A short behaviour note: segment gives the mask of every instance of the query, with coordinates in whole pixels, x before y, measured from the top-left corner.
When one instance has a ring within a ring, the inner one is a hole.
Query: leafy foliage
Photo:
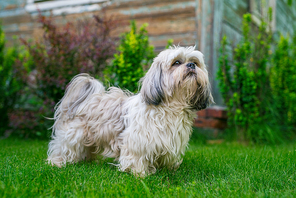
[[[276,108],[279,113],[282,117],[281,121],[283,125],[286,124],[296,127],[296,83],[295,85],[296,79],[296,62],[295,58],[296,54],[296,48],[295,46],[296,42],[289,42],[289,37],[286,38],[281,35],[280,39],[276,47],[274,56],[272,62],[274,66],[271,69],[271,73],[270,78],[272,90],[273,96],[274,94]]]
[[[149,45],[148,34],[146,28],[148,24],[143,24],[140,28],[139,33],[137,30],[135,21],[131,21],[131,31],[122,35],[118,49],[119,53],[114,55],[114,59],[111,66],[107,67],[105,71],[105,77],[112,85],[127,89],[132,92],[137,92],[138,88],[138,82],[144,75],[145,70],[149,67],[155,55],[153,46]]]
[[[220,52],[218,78],[220,82],[219,86],[223,97],[228,109],[229,121],[229,126],[235,129],[236,137],[241,140],[249,140],[257,142],[269,142],[274,143],[280,140],[282,135],[281,131],[276,129],[277,123],[276,116],[273,110],[274,110],[269,79],[269,74],[267,68],[270,62],[271,56],[271,50],[270,50],[272,38],[271,34],[267,30],[267,24],[263,21],[257,30],[252,30],[252,32],[258,32],[252,36],[251,31],[251,14],[245,14],[243,22],[243,37],[241,42],[233,50],[233,60],[229,59],[228,43],[225,36],[222,40]]]
[[[5,35],[0,25],[0,91],[1,95],[0,100],[0,135],[1,137],[8,128],[9,124],[9,114],[13,112],[13,111],[20,102],[22,94],[23,94],[25,86],[27,82],[27,77],[30,70],[25,60],[28,55],[24,50],[20,48],[14,47],[7,49],[5,49]],[[17,62],[21,62],[24,63],[20,66]]]
[[[78,73],[86,72],[98,78],[103,78],[102,72],[106,65],[108,60],[115,52],[115,42],[110,35],[112,29],[116,23],[114,20],[96,16],[91,20],[80,21],[75,24],[68,22],[65,26],[61,28],[54,24],[51,19],[40,15],[39,20],[44,31],[43,40],[41,41],[29,42],[21,39],[31,55],[24,58],[27,62],[28,67],[34,71],[30,73],[29,86],[23,87],[23,94],[21,98],[24,103],[9,113],[9,126],[14,134],[23,137],[40,137],[45,138],[49,136],[48,129],[53,123],[45,118],[52,117],[55,105],[62,97],[66,88],[67,83]],[[19,68],[23,67],[24,62],[21,57],[17,57],[17,61]],[[13,85],[14,88],[18,88]]]
[[[28,48],[33,58],[37,72],[36,78],[37,90],[36,92],[40,98],[44,99],[47,104],[56,103],[62,98],[67,84],[76,74],[84,72],[90,73],[92,76],[100,77],[108,59],[112,56],[115,51],[115,44],[110,35],[110,31],[115,24],[115,22],[110,19],[101,18],[96,15],[92,21],[87,20],[79,22],[75,24],[68,22],[63,28],[59,28],[53,23],[51,19],[43,16],[39,16],[39,21],[42,25],[44,31],[43,42],[29,43],[23,40],[23,42]]]
[[[48,138],[50,134],[49,128],[50,128],[52,123],[47,120],[46,117],[52,116],[50,109],[42,100],[32,93],[32,89],[30,87],[26,87],[23,96],[22,94],[20,105],[11,112],[9,114],[9,126],[10,130],[9,130],[7,135],[17,136],[23,138],[42,138],[40,139]]]

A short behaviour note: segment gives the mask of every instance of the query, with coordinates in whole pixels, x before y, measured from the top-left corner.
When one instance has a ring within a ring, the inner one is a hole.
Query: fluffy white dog
[[[115,158],[118,162],[118,166],[121,171],[130,171],[139,177],[156,172],[156,168],[165,167],[176,169],[180,165],[192,131],[192,125],[197,111],[205,108],[213,101],[207,72],[202,53],[194,50],[194,47],[174,47],[163,51],[156,57],[149,70],[141,81],[142,85],[139,93],[135,95],[112,86],[106,92],[102,83],[86,74],[81,74],[74,77],[70,83],[63,98],[58,104],[55,111],[52,139],[49,144],[48,161],[53,165],[61,166],[67,163],[73,163],[85,160],[93,160],[98,155]]]

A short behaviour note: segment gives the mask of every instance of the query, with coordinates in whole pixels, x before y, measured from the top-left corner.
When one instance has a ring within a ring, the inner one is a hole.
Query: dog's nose
[[[195,69],[195,64],[193,63],[189,63],[186,65],[188,68]]]

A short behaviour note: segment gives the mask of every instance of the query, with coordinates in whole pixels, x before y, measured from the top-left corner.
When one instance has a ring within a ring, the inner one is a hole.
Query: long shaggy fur
[[[93,160],[98,155],[115,158],[121,171],[130,171],[136,175],[143,176],[155,172],[157,168],[165,166],[174,169],[178,168],[181,162],[192,131],[192,123],[197,111],[204,108],[213,101],[210,91],[210,86],[207,73],[202,54],[198,51],[194,51],[194,47],[174,47],[160,53],[155,59],[145,77],[141,81],[142,85],[140,93],[134,95],[113,86],[106,91],[101,83],[87,74],[82,74],[75,76],[69,85],[62,100],[57,104],[54,120],[52,139],[49,144],[48,161],[52,164],[60,167],[68,163],[74,163],[83,160]]]

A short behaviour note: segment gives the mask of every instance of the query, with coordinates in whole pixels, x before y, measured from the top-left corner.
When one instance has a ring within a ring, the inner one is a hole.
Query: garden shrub
[[[115,21],[103,17],[95,16],[93,20],[87,20],[78,22],[75,24],[69,22],[62,27],[59,27],[53,23],[51,18],[47,18],[43,16],[39,16],[39,21],[42,25],[44,31],[43,40],[44,41],[32,43],[23,40],[23,43],[27,46],[35,64],[35,68],[37,72],[36,77],[36,84],[37,86],[36,93],[40,98],[44,100],[45,104],[51,107],[61,99],[64,94],[66,86],[75,75],[84,72],[89,73],[93,76],[98,77],[102,77],[102,72],[107,63],[108,59],[112,57],[115,51],[115,44],[114,39],[111,39],[110,31],[115,26]]]
[[[6,49],[5,46],[5,36],[1,26],[0,27],[0,91],[1,95],[0,100],[0,136],[3,136],[5,131],[8,131],[9,127],[9,116],[20,104],[24,91],[27,81],[27,77],[30,70],[26,61],[25,61],[28,54],[25,50],[16,46]],[[17,63],[22,62],[22,65]]]
[[[117,22],[109,18],[94,16],[93,20],[87,20],[81,21],[75,24],[69,22],[64,26],[60,28],[52,22],[52,18],[47,18],[40,15],[39,20],[44,31],[43,41],[28,42],[21,39],[29,51],[24,50],[24,48],[16,47],[4,51],[4,33],[0,28],[0,90],[1,94],[0,103],[0,137],[6,130],[6,135],[14,135],[29,138],[33,137],[44,138],[48,137],[50,133],[48,129],[53,123],[45,117],[52,117],[55,105],[63,96],[67,84],[77,73],[86,72],[98,78],[102,78],[104,69],[108,61],[115,52],[115,41],[111,36],[111,31]]]
[[[153,46],[149,45],[148,34],[146,28],[148,24],[143,24],[138,32],[137,30],[135,21],[131,21],[131,28],[130,32],[126,33],[121,36],[120,44],[118,48],[118,53],[114,55],[114,59],[111,65],[105,69],[105,77],[107,82],[114,86],[117,86],[121,88],[126,89],[132,92],[138,92],[138,81],[144,76],[145,72],[149,67],[155,55]]]
[[[243,16],[243,36],[241,41],[232,51],[233,55],[231,60],[229,55],[227,38],[223,37],[221,44],[218,75],[217,75],[221,92],[228,110],[228,124],[235,132],[236,138],[243,141],[265,142],[274,143],[282,139],[282,132],[276,128],[278,123],[274,112],[273,99],[270,86],[269,79],[268,67],[270,63],[271,55],[271,44],[272,38],[271,33],[267,31],[267,24],[263,21],[256,31],[252,26],[250,13]]]
[[[10,114],[10,127],[20,135],[24,137],[38,137],[47,138],[50,134],[48,128],[54,123],[46,118],[53,118],[54,107],[57,102],[62,98],[67,85],[73,77],[79,73],[86,72],[97,78],[102,78],[104,69],[107,64],[108,60],[112,57],[115,52],[115,39],[111,38],[111,31],[114,27],[116,22],[110,18],[96,16],[92,19],[88,19],[75,23],[67,22],[63,27],[59,27],[53,23],[52,18],[48,18],[40,15],[39,20],[44,31],[43,40],[31,42],[21,39],[27,48],[30,54],[30,61],[33,71],[31,74],[31,86],[27,88],[27,97],[26,104],[16,110]]]
[[[295,59],[296,55],[295,38],[293,42],[289,41],[289,37],[285,38],[285,37],[281,35],[278,43],[275,48],[275,52],[272,60],[273,66],[271,69],[270,82],[271,82],[272,92],[274,96],[274,102],[276,106],[276,110],[278,111],[281,116],[280,120],[282,125],[288,125],[294,128],[296,127],[296,83],[295,85],[296,79],[296,61]]]

